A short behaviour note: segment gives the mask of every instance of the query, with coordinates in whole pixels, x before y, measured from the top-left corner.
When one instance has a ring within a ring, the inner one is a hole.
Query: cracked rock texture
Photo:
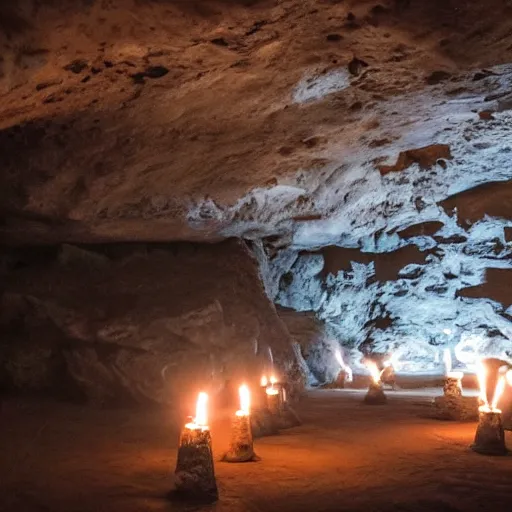
[[[509,0],[466,1],[272,0],[186,0],[50,1],[23,0],[0,7],[0,235],[8,246],[182,242],[218,242],[231,237],[249,239],[256,260],[245,254],[252,273],[257,260],[267,300],[297,312],[307,312],[321,327],[325,343],[345,346],[347,356],[356,363],[364,351],[399,351],[404,371],[439,371],[441,347],[458,347],[458,363],[470,366],[478,354],[510,357],[512,298],[510,293],[512,209],[512,6]],[[126,374],[117,370],[127,348],[121,343],[109,367],[89,345],[76,349],[72,357],[51,363],[65,366],[77,382],[110,381],[128,390],[136,368]],[[212,293],[208,303],[190,301],[187,314],[213,322],[217,333],[226,322],[226,306]],[[51,296],[72,285],[76,276],[56,271],[51,260],[42,257],[39,278],[56,281],[44,300],[65,307]],[[203,286],[200,273],[179,285],[187,293]],[[296,333],[305,354],[320,353]],[[124,280],[109,281],[113,302]],[[163,273],[140,278],[146,286],[165,277]],[[245,289],[261,298],[261,281]],[[243,277],[223,274],[218,279],[227,284]],[[37,361],[52,357],[42,343]],[[204,248],[204,265],[209,265],[211,248]],[[91,330],[89,315],[86,322],[70,325]],[[45,379],[45,364],[32,376]],[[140,314],[136,299],[128,310]],[[309,367],[321,379],[317,362]],[[118,270],[101,270],[108,279]],[[224,245],[221,258],[231,259]],[[13,274],[6,259],[2,269]],[[220,337],[231,339],[229,328]]]

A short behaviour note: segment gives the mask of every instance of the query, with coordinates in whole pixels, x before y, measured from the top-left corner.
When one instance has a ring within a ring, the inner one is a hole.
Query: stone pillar
[[[218,499],[218,493],[214,469],[210,431],[207,429],[204,430],[200,428],[192,429],[185,427],[181,434],[175,473],[175,492],[178,496],[194,500],[215,501]]]

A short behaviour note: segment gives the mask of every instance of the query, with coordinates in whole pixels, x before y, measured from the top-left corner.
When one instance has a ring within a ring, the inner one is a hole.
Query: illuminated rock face
[[[511,349],[512,132],[510,4],[502,0],[433,2],[385,2],[376,10],[374,2],[326,2],[289,0],[277,2],[72,2],[27,2],[0,7],[0,42],[5,49],[0,66],[0,237],[10,244],[33,245],[136,243],[217,242],[233,237],[250,241],[267,297],[263,296],[259,280],[242,287],[244,266],[214,276],[266,301],[266,310],[279,330],[272,303],[313,316],[316,331],[296,334],[309,358],[310,382],[328,380],[336,371],[331,355],[340,342],[356,365],[363,350],[401,350],[405,370],[440,371],[439,348],[462,342],[458,355],[468,363],[471,349],[502,357]],[[134,366],[118,346],[108,364],[90,347],[75,348],[66,361],[54,357],[52,347],[40,343],[30,357],[22,348],[9,367],[18,378],[35,386],[49,378],[48,369],[65,366],[79,381],[136,390],[137,373],[152,374],[153,357],[145,353]],[[68,298],[53,296],[74,283],[72,274],[61,275],[52,262],[42,258],[40,274],[61,285],[49,286],[44,301],[37,290],[8,288],[6,298],[31,319],[26,296],[42,312],[56,335],[88,341],[107,336],[96,324],[106,320],[87,313],[69,324],[54,319],[68,313]],[[187,311],[155,313],[129,324],[134,333],[157,322],[187,314],[210,319],[211,331],[235,346],[228,307],[217,299],[215,282],[198,270],[198,274],[179,286],[190,294],[207,279],[208,300],[192,301]],[[259,309],[248,300],[240,326],[243,350],[255,332]],[[166,272],[144,274],[151,265],[142,261],[141,279],[123,275],[133,287],[156,287]],[[117,302],[116,283],[109,281],[114,264],[96,258]],[[16,340],[25,340],[34,327],[21,321]],[[161,381],[144,388],[156,399]],[[3,259],[0,278],[14,269]],[[261,342],[273,343],[273,335],[261,332]],[[122,331],[123,344],[135,334]]]
[[[512,277],[512,247],[505,241],[504,229],[511,221],[495,219],[484,219],[463,230],[452,222],[433,235],[422,239],[422,244],[428,238],[428,248],[419,253],[413,245],[383,254],[364,253],[360,251],[329,248],[315,252],[314,267],[307,265],[313,256],[302,253],[283,277],[276,301],[286,307],[302,311],[314,311],[317,317],[322,320],[333,339],[348,347],[380,352],[397,351],[401,354],[402,371],[442,371],[441,348],[455,345],[462,341],[461,350],[470,356],[475,351],[481,355],[493,355],[504,358],[512,357],[512,325],[509,307],[512,299],[507,285]],[[459,237],[456,243],[444,242],[455,236]],[[356,350],[352,358],[358,359]]]

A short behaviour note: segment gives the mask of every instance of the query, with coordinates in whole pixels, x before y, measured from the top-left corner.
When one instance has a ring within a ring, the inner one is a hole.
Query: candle
[[[453,398],[460,398],[462,395],[462,386],[461,381],[463,376],[463,372],[449,372],[446,376],[444,381],[443,390],[445,396]]]
[[[193,499],[199,498],[209,501],[218,500],[218,493],[215,476],[211,442],[211,437],[207,419],[207,411],[208,395],[202,391],[198,396],[196,404],[196,414],[191,422],[186,423],[181,433],[175,475],[175,492],[179,495]]]
[[[267,406],[270,412],[275,415],[279,414],[281,407],[279,393],[278,389],[272,385],[266,388]]]
[[[266,391],[269,384],[269,380],[267,376],[263,375],[260,380],[260,387],[259,385],[254,409],[254,413],[250,415],[251,423],[251,428],[253,437],[260,437],[277,434],[278,432],[277,424],[274,416],[270,412],[268,408],[267,394]]]
[[[372,405],[381,405],[386,403],[387,399],[384,393],[381,378],[381,373],[378,368],[375,362],[368,359],[365,363],[371,375],[371,379],[367,393],[364,399],[364,403]]]
[[[257,459],[254,452],[250,413],[250,393],[246,384],[239,387],[240,405],[240,409],[235,412],[231,427],[231,438],[229,451],[224,456],[223,460],[227,462],[246,462]]]
[[[507,454],[504,432],[501,419],[501,411],[498,407],[499,401],[504,391],[506,383],[503,374],[499,378],[493,396],[491,403],[489,403],[487,393],[487,377],[488,375],[487,368],[480,362],[477,373],[480,386],[480,395],[479,420],[473,445],[470,447],[477,453],[489,455],[503,455]]]
[[[274,375],[272,376],[271,376],[269,380],[270,380],[271,388],[275,390],[276,388],[278,393],[279,401],[280,408],[283,408],[285,403],[287,400],[285,387],[283,383],[278,381],[278,380]]]

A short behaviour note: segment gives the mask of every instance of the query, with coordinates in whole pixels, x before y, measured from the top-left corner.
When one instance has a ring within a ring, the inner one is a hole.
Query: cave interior
[[[220,500],[203,510],[235,511],[444,511],[501,510],[512,501],[511,466],[507,458],[478,459],[468,451],[477,421],[433,422],[425,412],[441,391],[446,372],[458,370],[471,408],[477,400],[479,361],[488,358],[493,391],[503,381],[502,403],[506,443],[512,450],[512,374],[496,378],[498,369],[512,367],[512,1],[506,0],[19,0],[0,4],[0,437],[7,448],[0,464],[1,511],[197,510],[166,500],[183,417],[191,415],[197,393],[207,389]],[[302,424],[277,436],[256,437],[258,463],[242,466],[216,463],[228,439],[229,422],[240,382],[249,382],[256,407],[261,375],[277,376]],[[394,389],[386,388],[387,406],[377,409],[360,406],[372,375],[367,362],[394,369]]]

